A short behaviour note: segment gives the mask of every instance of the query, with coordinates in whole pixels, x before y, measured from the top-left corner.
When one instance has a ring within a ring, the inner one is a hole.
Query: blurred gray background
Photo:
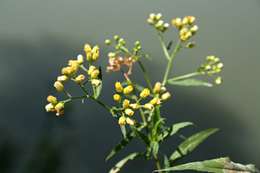
[[[197,47],[192,50],[183,51],[177,58],[174,70],[175,75],[191,72],[201,63],[206,55],[214,54],[222,57],[225,65],[223,76],[225,81],[221,87],[209,88],[190,88],[172,87],[173,97],[163,110],[169,122],[192,121],[198,126],[186,132],[187,136],[193,130],[198,130],[213,127],[219,127],[221,131],[209,139],[190,156],[186,159],[190,161],[200,160],[222,156],[229,156],[235,161],[246,163],[254,163],[260,168],[260,111],[259,107],[260,91],[259,68],[260,32],[260,0],[192,0],[59,0],[0,0],[0,7],[0,139],[0,173],[70,173],[107,172],[112,165],[129,151],[141,150],[142,146],[135,142],[131,144],[129,149],[123,152],[113,160],[105,163],[104,157],[120,139],[121,135],[116,123],[107,112],[90,101],[85,104],[75,103],[69,106],[63,119],[57,118],[53,115],[44,112],[45,98],[50,93],[55,93],[52,84],[61,68],[68,59],[80,53],[85,42],[103,45],[103,40],[115,34],[119,34],[127,39],[131,44],[136,40],[140,40],[143,44],[144,50],[152,56],[153,62],[146,61],[146,65],[151,68],[150,73],[155,77],[154,81],[161,79],[160,75],[163,71],[165,62],[154,31],[146,23],[146,18],[150,12],[162,12],[167,20],[177,16],[192,15],[198,17],[199,32],[196,37]],[[153,165],[142,160],[138,160],[129,164],[122,172],[151,172]],[[106,74],[104,82],[106,83],[105,93],[101,98],[111,103],[112,82],[119,76]],[[164,146],[163,150],[168,152],[172,150],[179,140],[174,138]],[[108,50],[104,48],[102,54],[102,65],[106,64]],[[169,38],[176,34],[168,34]]]

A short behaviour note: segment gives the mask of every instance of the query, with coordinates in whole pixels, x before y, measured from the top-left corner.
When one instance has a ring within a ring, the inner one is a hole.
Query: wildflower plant
[[[222,83],[221,73],[223,69],[223,64],[219,58],[213,55],[207,56],[204,61],[194,72],[178,76],[173,76],[171,72],[174,66],[174,60],[180,51],[187,48],[191,49],[195,46],[194,37],[197,34],[198,28],[195,17],[191,16],[187,16],[183,18],[175,18],[171,20],[171,25],[163,20],[160,13],[156,14],[152,13],[148,17],[147,21],[156,32],[167,63],[162,79],[154,83],[151,82],[149,74],[143,62],[147,56],[143,51],[140,41],[136,41],[131,49],[129,48],[125,40],[116,34],[112,39],[106,39],[104,43],[112,49],[108,54],[108,64],[106,68],[106,72],[118,72],[122,74],[122,78],[115,80],[113,93],[111,97],[114,103],[113,105],[108,105],[99,99],[102,88],[102,68],[96,64],[100,56],[100,50],[99,46],[84,45],[84,55],[79,54],[75,59],[69,60],[67,65],[61,69],[61,73],[54,83],[54,87],[58,93],[63,92],[67,98],[62,100],[58,99],[54,96],[50,95],[46,98],[48,103],[45,108],[47,112],[55,112],[57,116],[63,116],[66,105],[76,100],[83,100],[88,99],[92,100],[107,110],[117,122],[122,132],[122,139],[111,151],[107,156],[105,160],[109,160],[126,147],[135,138],[139,139],[145,145],[145,150],[131,153],[116,164],[108,173],[119,173],[123,166],[129,161],[139,157],[142,157],[149,161],[151,160],[155,162],[155,172],[164,172],[188,170],[219,173],[230,172],[257,172],[258,170],[252,165],[245,165],[234,163],[227,157],[181,164],[176,165],[176,161],[180,161],[194,150],[206,139],[218,131],[218,129],[214,128],[207,129],[196,133],[188,137],[182,138],[183,141],[175,148],[172,153],[162,153],[160,149],[164,142],[172,136],[180,137],[181,130],[188,127],[193,126],[193,122],[180,122],[169,125],[164,116],[166,113],[161,114],[161,109],[165,102],[169,101],[173,94],[168,89],[171,85],[184,86],[198,86],[211,87]],[[140,66],[146,85],[143,86],[135,82],[132,69],[136,66]],[[74,82],[82,91],[82,95],[78,96],[72,96],[67,90],[66,83],[70,81]],[[175,48],[172,48],[173,40],[167,45],[164,33],[174,29],[178,33],[178,37],[175,42]],[[209,77],[209,79],[203,80],[197,78],[200,77]]]

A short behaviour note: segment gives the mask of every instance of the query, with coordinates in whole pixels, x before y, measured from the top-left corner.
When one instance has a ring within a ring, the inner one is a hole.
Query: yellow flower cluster
[[[149,91],[151,90],[147,88],[142,89],[142,91],[138,94],[140,95],[134,95],[136,94],[134,91],[134,86],[131,84],[124,86],[119,82],[115,82],[115,89],[116,93],[113,96],[113,100],[119,104],[121,112],[120,113],[121,115],[118,121],[119,125],[126,125],[126,124],[130,125],[134,125],[136,123],[135,122],[132,118],[132,117],[135,113],[135,111],[142,108],[148,110],[153,111],[153,110],[155,106],[160,104],[171,97],[170,93],[166,91],[165,87],[162,87],[162,83],[158,82],[154,85],[153,91]],[[141,102],[147,99],[148,97],[152,97],[151,99],[142,104]],[[134,98],[130,96],[135,96],[135,99],[131,99]]]
[[[47,100],[48,104],[45,107],[46,111],[49,112],[56,112],[56,115],[59,116],[63,114],[64,112],[64,102],[58,102],[57,98],[51,95],[50,94],[47,98]]]
[[[194,24],[194,23],[196,19],[194,16],[187,16],[182,19],[181,18],[177,18],[173,19],[171,23],[175,27],[179,30],[179,36],[180,40],[184,42],[185,41],[189,40],[191,37],[195,35],[198,30],[198,26]]]
[[[162,14],[160,13],[156,14],[152,13],[149,15],[149,19],[148,17],[147,22],[151,25],[155,27],[155,29],[156,29],[161,32],[165,32],[169,27],[169,24],[163,21],[162,18]]]
[[[64,86],[65,82],[69,80],[71,80],[80,85],[84,84],[86,81],[90,81],[92,85],[97,86],[101,84],[101,79],[99,78],[100,74],[100,70],[96,67],[94,65],[90,65],[89,68],[88,69],[83,65],[85,57],[82,54],[78,55],[76,59],[72,59],[68,61],[67,66],[63,67],[61,71],[61,75],[57,77],[57,79],[54,83],[53,85],[55,89],[59,92],[63,92],[65,87]],[[65,104],[61,102],[57,103],[55,101],[56,98],[52,96],[48,96],[47,100],[48,100],[49,104],[45,107],[47,112],[57,112],[57,115],[60,115],[63,111],[64,105]],[[99,47],[95,45],[92,49],[89,44],[85,44],[84,49],[84,50],[86,54],[86,60],[91,64],[91,63],[99,58]],[[79,74],[80,69],[84,72],[80,73]]]

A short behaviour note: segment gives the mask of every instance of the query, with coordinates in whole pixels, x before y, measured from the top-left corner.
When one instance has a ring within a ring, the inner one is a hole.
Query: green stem
[[[157,155],[155,156],[154,157],[157,170],[161,170],[162,169],[160,164],[160,160],[159,160]],[[162,171],[158,172],[161,173],[161,172]]]
[[[145,80],[150,90],[152,90],[152,85],[148,74],[142,62],[140,61],[142,60],[138,60],[138,63],[143,73],[144,77]]]
[[[175,49],[174,49],[172,54],[171,55],[167,65],[163,80],[162,85],[165,86],[167,82],[170,72],[172,69],[173,65],[173,61],[177,54],[177,53],[181,47],[181,41],[179,40],[176,45]]]
[[[183,75],[172,78],[171,80],[178,81],[176,80],[181,80],[193,77],[194,76],[200,75],[200,73],[198,72],[192,72],[194,73],[190,73]]]
[[[162,34],[159,32],[158,31],[159,40],[162,48],[165,56],[167,59],[168,60],[170,60],[170,56],[168,51],[167,48],[167,47],[164,42]]]

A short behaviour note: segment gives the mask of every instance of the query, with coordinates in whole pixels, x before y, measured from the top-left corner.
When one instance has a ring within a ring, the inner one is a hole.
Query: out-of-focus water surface
[[[44,112],[45,97],[49,93],[53,93],[52,84],[60,69],[68,59],[79,53],[82,49],[82,45],[86,42],[103,44],[104,39],[115,34],[119,34],[125,37],[131,44],[135,40],[140,40],[143,44],[144,50],[150,54],[156,63],[147,62],[147,66],[151,68],[150,72],[158,81],[165,64],[155,33],[145,22],[146,18],[150,12],[162,12],[167,20],[177,16],[192,15],[198,17],[199,33],[196,37],[197,47],[180,53],[176,61],[174,70],[175,74],[183,74],[196,68],[203,60],[206,55],[213,54],[223,57],[225,66],[224,75],[224,83],[221,87],[209,88],[188,88],[172,87],[173,97],[170,103],[167,103],[164,112],[170,122],[193,120],[197,125],[196,130],[212,127],[219,127],[221,131],[206,142],[186,160],[201,160],[218,156],[229,156],[234,160],[244,163],[253,162],[260,168],[260,126],[260,112],[259,108],[260,92],[259,68],[260,62],[259,52],[260,34],[260,0],[220,0],[216,1],[196,0],[192,1],[186,0],[179,1],[175,0],[73,0],[1,0],[0,5],[0,110],[0,173],[37,173],[106,172],[119,157],[112,161],[105,163],[104,156],[121,137],[118,127],[110,115],[90,101],[83,105],[78,103],[70,106],[64,118],[58,118]],[[148,172],[152,170],[152,165],[146,163],[142,160],[137,160],[129,164],[122,172]],[[106,86],[103,97],[107,102],[111,102],[112,81],[116,80],[117,75],[105,75]],[[138,143],[133,142],[129,150],[121,152],[120,157],[124,156],[127,152],[142,149]],[[174,148],[176,140],[172,139],[163,150],[168,151]],[[104,49],[102,53],[102,64],[106,64],[106,55],[108,50]]]

